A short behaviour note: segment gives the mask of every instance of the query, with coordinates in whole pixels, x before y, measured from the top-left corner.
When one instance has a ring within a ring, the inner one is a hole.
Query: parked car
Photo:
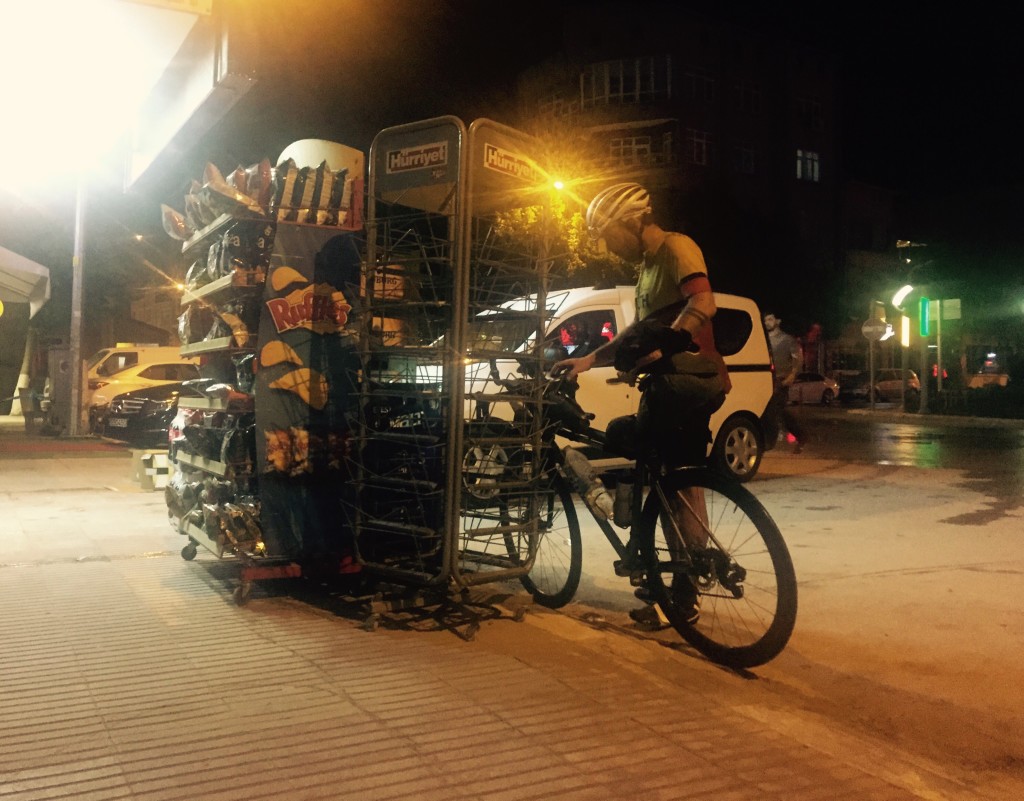
[[[873,395],[875,402],[900,402],[902,387],[902,376],[899,368],[880,368],[875,370]],[[869,371],[862,371],[853,378],[842,382],[841,398],[845,400],[866,402],[871,400],[871,377]],[[919,402],[921,386],[917,374],[912,370],[907,369],[907,406],[912,407]]]
[[[190,381],[162,384],[126,392],[114,397],[103,416],[99,419],[97,432],[103,436],[141,447],[167,447],[169,426],[177,413],[179,397],[206,397],[200,387],[210,383],[209,378]]]
[[[802,372],[797,374],[794,382],[789,389],[789,403],[806,404],[817,404],[828,406],[839,396],[840,386],[834,379],[815,372]]]
[[[141,389],[201,378],[198,364],[181,361],[172,362],[142,363],[131,366],[105,377],[97,379],[89,379],[89,388],[91,392],[84,404],[89,408],[90,429],[95,432],[108,412],[108,406],[115,396]]]

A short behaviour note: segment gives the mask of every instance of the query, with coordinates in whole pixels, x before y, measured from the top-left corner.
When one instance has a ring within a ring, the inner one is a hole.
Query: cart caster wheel
[[[238,606],[242,606],[246,604],[250,598],[252,587],[252,583],[248,581],[243,581],[239,586],[234,589],[232,596],[234,601]]]
[[[467,641],[473,641],[477,633],[480,629],[480,625],[478,622],[474,622],[469,624],[466,630],[465,637],[464,639]]]
[[[181,552],[181,556],[184,560],[189,561],[195,559],[198,550],[197,545],[193,542],[191,542],[182,548]]]
[[[380,621],[378,614],[375,613],[368,616],[363,622],[361,626],[364,631],[372,632],[378,629]]]
[[[513,614],[513,618],[514,622],[520,623],[524,621],[527,614],[527,607],[519,607]]]

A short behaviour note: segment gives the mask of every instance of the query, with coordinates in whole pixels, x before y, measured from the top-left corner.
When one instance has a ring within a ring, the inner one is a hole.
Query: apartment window
[[[761,89],[755,85],[745,82],[741,82],[735,86],[735,99],[736,107],[741,111],[750,115],[758,115],[761,111]]]
[[[739,173],[750,175],[756,174],[756,166],[755,151],[753,147],[740,145],[736,147],[734,151],[734,170]]]
[[[613,161],[624,166],[650,163],[652,159],[651,136],[628,136],[626,137],[617,137],[610,140],[610,154]]]
[[[714,103],[716,98],[717,81],[708,71],[697,67],[687,69],[683,77],[683,91],[690,100],[699,100],[709,103]]]
[[[644,102],[671,98],[671,60],[669,56],[651,57],[603,62],[588,66],[580,77],[580,101],[583,108],[601,105]]]
[[[704,166],[710,165],[712,153],[712,138],[710,133],[694,129],[687,129],[684,157],[688,163]]]
[[[807,98],[800,98],[798,101],[798,114],[800,122],[806,129],[819,132],[824,130],[824,117],[821,103],[815,100]]]
[[[813,151],[797,149],[796,154],[796,179],[804,181],[808,181],[817,183],[820,179],[820,158],[818,153]]]

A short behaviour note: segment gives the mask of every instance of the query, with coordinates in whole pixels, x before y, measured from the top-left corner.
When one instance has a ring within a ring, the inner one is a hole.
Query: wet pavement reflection
[[[964,470],[977,489],[977,481],[986,486],[986,491],[1001,497],[1021,496],[1024,489],[1024,426],[1006,425],[985,421],[973,425],[966,421],[953,422],[929,419],[911,423],[886,421],[869,413],[855,414],[830,413],[825,414],[808,409],[800,413],[811,442],[805,452],[820,457],[885,465]]]

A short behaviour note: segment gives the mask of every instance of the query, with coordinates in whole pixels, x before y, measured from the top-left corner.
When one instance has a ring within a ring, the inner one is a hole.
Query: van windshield
[[[468,349],[471,354],[512,353],[523,349],[535,338],[537,331],[537,313],[507,312],[500,312],[486,318],[473,320],[468,325],[467,337]]]
[[[528,350],[536,339],[539,316],[535,296],[526,296],[505,303],[500,307],[479,312],[467,323],[466,341],[469,354],[485,359],[491,354],[509,354]],[[562,291],[549,294],[546,305],[548,312],[543,316],[547,322],[555,315],[567,297],[567,292]],[[443,335],[432,343],[433,347],[443,347],[447,337]]]
[[[103,360],[106,356],[113,351],[109,347],[98,351],[90,358],[87,364],[87,369],[91,369]]]

